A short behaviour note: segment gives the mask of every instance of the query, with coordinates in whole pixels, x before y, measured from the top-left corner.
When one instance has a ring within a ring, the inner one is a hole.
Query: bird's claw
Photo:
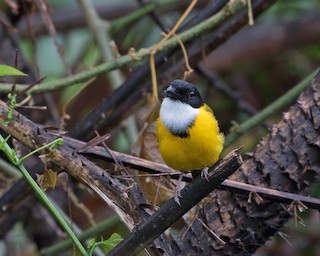
[[[183,187],[182,177],[183,179],[183,175],[182,172],[179,176],[178,180],[177,181],[175,193],[174,198],[175,202],[179,205],[181,205],[179,197],[180,198],[182,198],[181,192],[184,186]]]
[[[208,174],[209,167],[205,167],[201,172],[201,177],[202,179],[206,179],[208,182],[209,180],[208,176],[209,178],[209,172]]]

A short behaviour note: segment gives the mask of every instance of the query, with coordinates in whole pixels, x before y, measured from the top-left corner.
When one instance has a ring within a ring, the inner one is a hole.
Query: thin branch
[[[222,185],[222,187],[229,190],[240,193],[244,193],[247,192],[248,194],[252,192],[256,192],[257,193],[264,198],[278,202],[286,203],[289,204],[293,202],[291,201],[299,201],[304,203],[309,208],[313,209],[320,210],[320,199],[308,196],[305,196],[293,193],[286,192],[268,188],[259,187],[254,185],[246,184],[242,182],[238,182],[233,180],[225,180]]]
[[[149,173],[150,175],[155,174],[167,175],[174,179],[178,179],[180,174],[180,173],[163,164],[157,163],[122,153],[111,150],[106,151],[103,147],[95,146],[81,153],[91,154],[96,157],[101,157],[105,160],[111,162],[117,161],[125,166],[129,166],[132,168]],[[247,196],[250,192],[256,192],[265,199],[269,199],[275,201],[289,204],[293,201],[301,201],[310,208],[320,210],[320,199],[281,191],[273,189],[265,188],[226,179],[221,185],[221,189],[230,190],[237,193],[243,194]],[[83,147],[86,143],[67,137],[63,137],[66,144],[75,149]],[[183,177],[183,181],[188,182],[192,181],[192,176],[186,173]]]
[[[237,104],[239,109],[244,111],[250,115],[254,115],[258,112],[244,100],[239,93],[236,92],[231,88],[220,80],[216,76],[213,72],[207,69],[204,65],[200,64],[194,69],[198,72],[198,73],[206,78],[215,89],[220,91],[231,99]]]

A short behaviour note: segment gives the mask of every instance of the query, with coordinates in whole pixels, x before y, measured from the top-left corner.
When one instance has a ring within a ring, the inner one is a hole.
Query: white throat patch
[[[160,118],[162,122],[172,133],[176,134],[185,133],[189,127],[193,124],[195,119],[199,112],[200,109],[194,108],[187,104],[177,100],[173,100],[169,98],[164,98],[164,99],[161,105],[160,112]]]

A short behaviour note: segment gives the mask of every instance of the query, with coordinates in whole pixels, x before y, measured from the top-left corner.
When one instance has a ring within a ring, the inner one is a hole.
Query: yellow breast
[[[219,127],[217,121],[212,113],[206,110],[207,106],[205,105],[199,109],[199,113],[196,118],[194,123],[188,130],[189,137],[180,137],[172,134],[163,124],[159,118],[157,121],[157,135],[159,143],[160,152],[165,163],[172,168],[181,171],[199,170],[215,163],[218,159],[223,148],[224,138],[223,134],[219,132]]]

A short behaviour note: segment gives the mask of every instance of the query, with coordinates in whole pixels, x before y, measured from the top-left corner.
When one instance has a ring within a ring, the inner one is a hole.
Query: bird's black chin
[[[187,132],[189,131],[183,131],[173,132],[171,131],[172,134],[181,138],[187,138],[191,135]]]

